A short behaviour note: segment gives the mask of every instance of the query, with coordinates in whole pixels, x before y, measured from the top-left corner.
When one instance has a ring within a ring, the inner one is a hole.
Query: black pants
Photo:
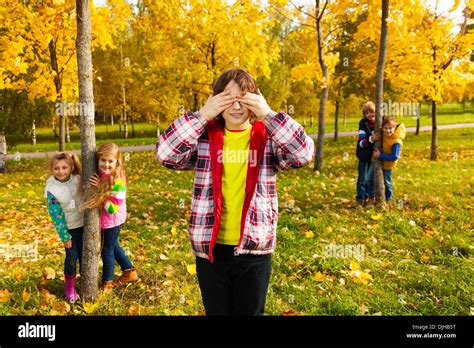
[[[207,315],[263,315],[265,303],[268,288],[271,270],[271,255],[253,255],[247,254],[234,256],[234,246],[216,244],[213,250],[214,264],[205,258],[196,257],[196,269],[200,288],[205,310]]]

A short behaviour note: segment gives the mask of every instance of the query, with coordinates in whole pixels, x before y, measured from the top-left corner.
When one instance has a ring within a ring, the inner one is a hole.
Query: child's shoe
[[[365,206],[375,206],[376,202],[375,201],[375,197],[370,197],[366,198],[365,202]]]
[[[366,200],[362,199],[357,198],[356,200],[357,204],[356,209],[362,209],[360,208],[364,207],[365,203],[365,201]]]
[[[122,275],[120,276],[116,282],[116,285],[120,285],[128,283],[133,283],[137,281],[138,280],[138,276],[137,272],[135,268],[134,268],[127,270],[123,271]]]
[[[80,298],[78,293],[76,292],[75,287],[75,282],[76,274],[70,275],[64,274],[65,278],[65,296],[67,301],[71,303],[73,303],[78,300]]]
[[[111,293],[114,285],[114,283],[111,279],[110,281],[103,281],[100,287],[100,290],[104,291],[106,293]]]

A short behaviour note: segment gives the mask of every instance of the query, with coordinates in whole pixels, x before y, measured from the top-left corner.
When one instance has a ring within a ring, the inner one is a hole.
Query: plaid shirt
[[[302,167],[310,163],[314,156],[314,142],[305,132],[302,126],[286,114],[282,112],[273,116],[267,115],[262,122],[256,121],[252,130],[251,144],[261,142],[261,146],[256,150],[259,152],[256,170],[249,164],[247,176],[246,199],[242,215],[241,236],[239,243],[235,250],[235,254],[268,254],[274,251],[276,243],[276,231],[278,216],[278,202],[276,188],[276,173],[281,170]],[[219,167],[216,151],[222,150],[223,142],[223,127],[215,121],[207,122],[199,113],[188,112],[172,123],[170,127],[163,132],[157,145],[157,159],[168,168],[178,170],[195,170],[191,207],[191,215],[189,231],[193,254],[213,261],[212,252],[219,227],[222,208],[222,171],[216,171]],[[257,134],[258,128],[263,133]]]

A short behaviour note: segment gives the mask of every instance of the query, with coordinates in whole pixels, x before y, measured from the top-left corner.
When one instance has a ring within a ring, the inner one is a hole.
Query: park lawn
[[[265,313],[273,315],[472,315],[472,261],[473,209],[474,129],[439,131],[439,161],[429,161],[430,133],[407,134],[401,160],[394,175],[395,208],[389,211],[381,209],[355,209],[354,200],[357,162],[354,155],[355,141],[353,137],[342,138],[337,142],[326,140],[324,170],[315,174],[311,167],[283,172],[279,176],[278,187],[279,201],[278,246],[273,258],[273,269]],[[8,162],[10,174],[0,175],[0,244],[13,246],[38,244],[39,259],[35,261],[22,258],[3,260],[0,264],[0,315],[198,315],[204,313],[187,233],[193,172],[173,172],[160,165],[152,152],[134,152],[126,163],[130,184],[127,200],[129,215],[121,234],[121,244],[128,252],[141,277],[138,283],[115,288],[111,294],[101,294],[96,305],[78,303],[70,306],[63,301],[63,274],[64,250],[50,221],[42,194],[48,173],[44,160],[35,159],[12,160]],[[364,246],[363,259],[334,257],[325,254],[326,247],[331,244]],[[116,276],[121,272],[116,265]]]
[[[135,124],[135,137],[132,136],[132,129],[131,124],[128,125],[129,139],[123,139],[123,132],[119,132],[119,126],[117,123],[113,126],[108,125],[107,127],[102,123],[96,124],[96,137],[98,145],[105,142],[112,140],[121,146],[144,145],[155,144],[157,139],[156,124],[140,122]],[[11,153],[58,151],[58,140],[54,136],[53,131],[49,128],[38,128],[36,134],[36,138],[37,142],[36,146],[32,146],[29,139],[21,139],[17,145],[13,146],[8,150]],[[440,107],[438,111],[438,125],[462,123],[470,123],[474,122],[474,111],[471,109],[462,110],[459,104],[447,104]],[[357,131],[360,119],[360,115],[349,115],[344,125],[342,114],[340,115],[339,124],[339,132],[346,132]],[[71,125],[70,137],[72,142],[66,144],[66,150],[80,149],[80,132],[77,126]],[[420,122],[421,126],[431,126],[431,118],[426,105],[422,105]],[[310,125],[310,119],[306,117],[306,130],[308,134],[315,134],[318,132],[317,119],[317,114],[314,114],[314,124]],[[398,117],[398,121],[404,123],[406,127],[416,127],[416,118],[410,116]],[[326,120],[325,133],[334,133],[334,119],[328,116]],[[299,115],[295,115],[297,121],[303,124],[303,120]],[[169,124],[162,124],[160,128],[167,127]]]

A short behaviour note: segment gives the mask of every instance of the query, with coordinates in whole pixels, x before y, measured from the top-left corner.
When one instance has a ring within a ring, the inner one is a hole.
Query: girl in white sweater
[[[65,287],[65,294],[67,301],[74,302],[78,300],[79,296],[75,289],[76,268],[77,260],[81,265],[82,251],[83,225],[84,224],[83,213],[79,211],[83,196],[82,192],[81,165],[79,159],[74,153],[65,151],[56,154],[51,158],[50,166],[52,175],[46,180],[45,196],[48,200],[48,210],[60,239],[64,244],[66,251],[66,256],[64,265]]]

